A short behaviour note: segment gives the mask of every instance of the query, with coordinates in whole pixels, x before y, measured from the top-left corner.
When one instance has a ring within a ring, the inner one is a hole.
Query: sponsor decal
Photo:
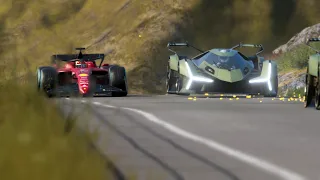
[[[81,77],[88,77],[90,75],[86,74],[82,74],[84,73],[78,75]]]

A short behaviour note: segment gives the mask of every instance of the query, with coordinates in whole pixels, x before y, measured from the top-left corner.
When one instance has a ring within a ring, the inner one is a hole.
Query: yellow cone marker
[[[141,38],[142,37],[139,33],[139,38]]]
[[[221,101],[223,98],[220,98]]]
[[[205,92],[205,96],[208,96],[210,94],[206,93]]]
[[[194,99],[192,97],[188,97],[189,101],[190,100]]]
[[[237,100],[239,100],[238,96],[236,99]]]

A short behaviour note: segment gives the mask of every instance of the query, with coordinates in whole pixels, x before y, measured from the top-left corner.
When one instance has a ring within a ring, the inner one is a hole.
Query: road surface
[[[265,98],[261,99],[253,98],[249,99],[243,98],[238,99],[234,98],[203,98],[189,99],[185,96],[167,95],[159,95],[157,96],[137,96],[101,98],[63,99],[61,106],[66,113],[72,110],[75,114],[79,115],[82,123],[87,122],[90,130],[98,130],[99,134],[96,145],[103,154],[113,159],[119,170],[127,177],[137,177],[142,180],[158,179],[189,180],[274,180],[280,179],[291,180],[320,180],[320,113],[314,107],[303,109],[303,103],[298,100],[284,101],[279,99]]]

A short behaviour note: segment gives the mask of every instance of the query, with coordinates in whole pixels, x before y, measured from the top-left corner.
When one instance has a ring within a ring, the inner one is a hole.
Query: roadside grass
[[[70,127],[68,132],[65,131],[65,119],[59,111],[58,107],[35,90],[35,83],[30,83],[18,84],[13,81],[8,81],[0,84],[0,140],[1,144],[0,153],[0,164],[1,180],[20,180],[24,179],[43,180],[89,180],[87,179],[102,180],[111,179],[111,175],[106,168],[106,162],[97,151],[89,147],[89,143],[95,139],[88,133],[80,133]]]
[[[283,94],[287,97],[292,97],[296,98],[299,97],[303,97],[304,95],[304,88],[294,88],[292,89],[287,89],[289,90],[285,93],[287,94]]]
[[[279,74],[280,76],[287,75],[291,72],[292,75],[279,84],[279,95],[285,96],[288,97],[292,97],[300,94],[302,97],[304,94],[304,88],[291,88],[287,89],[282,92],[281,89],[288,84],[289,84],[301,75],[301,74],[306,72],[306,70],[308,63],[308,57],[313,54],[315,54],[315,51],[305,45],[302,44],[289,51],[280,55],[276,58],[278,64]],[[315,49],[320,49],[320,43],[312,43],[311,46],[317,48]]]
[[[309,55],[314,54],[315,54],[315,51],[308,47],[304,45],[300,45],[288,52],[281,54],[277,59],[278,64],[279,72],[284,73],[297,69],[301,69],[306,68],[308,63],[308,59]],[[312,43],[314,44],[310,44],[317,49],[320,49],[320,43]]]

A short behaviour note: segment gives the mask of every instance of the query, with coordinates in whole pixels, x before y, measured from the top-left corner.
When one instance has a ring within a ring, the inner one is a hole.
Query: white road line
[[[93,102],[93,104],[101,106],[108,108],[117,108],[115,106],[103,104],[99,102]]]
[[[137,113],[143,116],[148,120],[157,124],[170,131],[183,137],[205,145],[210,148],[242,161],[255,167],[263,170],[279,177],[285,180],[306,180],[306,178],[296,173],[284,168],[278,166],[266,161],[231,148],[214,141],[194,134],[173,125],[158,118],[152,114],[137,109],[129,108],[122,108],[124,109],[132,111]]]
[[[233,149],[229,147],[212,140],[197,135],[189,132],[169,123],[158,118],[154,115],[150,113],[141,110],[130,108],[122,107],[122,109],[130,110],[143,116],[149,121],[153,122],[172,132],[185,138],[196,142],[204,145],[212,149],[220,152],[241,161],[251,165],[264,171],[272,174],[284,180],[307,180],[306,178],[292,171],[271,163],[265,160],[260,159],[251,155],[244,153],[238,150]],[[93,102],[93,104],[104,107],[109,108],[116,108],[116,106],[109,105],[103,104],[99,102]]]

